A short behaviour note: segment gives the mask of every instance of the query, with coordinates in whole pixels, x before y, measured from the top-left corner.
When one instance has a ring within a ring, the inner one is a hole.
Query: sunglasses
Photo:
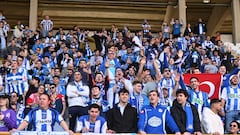
[[[50,89],[54,89],[56,87],[50,87]]]
[[[232,125],[231,123],[230,127],[237,127],[237,125]]]

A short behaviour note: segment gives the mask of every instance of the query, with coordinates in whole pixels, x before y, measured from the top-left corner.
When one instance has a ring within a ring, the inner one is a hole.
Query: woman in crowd
[[[234,120],[234,121],[231,122],[229,126],[229,134],[239,134],[240,132],[240,123]]]
[[[12,129],[17,127],[16,123],[17,119],[16,116],[16,112],[13,110],[9,108],[9,102],[8,95],[0,95],[0,131],[8,131],[12,130]]]

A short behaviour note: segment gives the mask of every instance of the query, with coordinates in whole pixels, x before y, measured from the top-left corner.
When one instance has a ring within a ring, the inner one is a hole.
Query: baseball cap
[[[231,80],[231,79],[236,76],[239,77],[235,74],[234,74],[230,76],[229,80]]]

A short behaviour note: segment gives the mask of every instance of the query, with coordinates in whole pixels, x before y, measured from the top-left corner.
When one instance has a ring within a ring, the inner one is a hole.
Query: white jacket
[[[77,83],[76,82],[72,82],[68,84],[67,87],[66,92],[67,90],[68,101],[69,107],[76,106],[80,106],[84,107],[88,106],[89,99],[89,95],[90,91],[88,86],[87,85],[83,85],[82,82],[78,83],[80,86],[81,90],[78,90],[77,85]]]
[[[219,115],[214,113],[210,108],[206,107],[204,107],[202,114],[202,119],[201,123],[202,131],[204,134],[211,134],[215,132],[218,132],[223,135],[224,133],[224,126],[222,121]]]

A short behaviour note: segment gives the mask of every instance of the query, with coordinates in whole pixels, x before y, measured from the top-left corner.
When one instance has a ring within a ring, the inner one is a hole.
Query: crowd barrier
[[[61,131],[59,132],[41,132],[25,131],[21,131],[19,132],[12,133],[10,132],[0,132],[0,135],[70,135],[66,132]],[[74,135],[114,135],[112,134],[108,134],[92,133],[74,133]],[[119,134],[113,134],[116,135],[139,135],[141,134],[131,133],[123,133]],[[159,134],[146,134],[149,135],[161,135]],[[176,135],[174,134],[165,134],[168,135]]]
[[[15,133],[7,132],[0,132],[0,135],[69,135],[68,132],[61,131],[57,132],[42,132],[26,131],[22,131],[18,132],[13,132]],[[112,134],[108,134],[92,133],[74,133],[74,135],[114,135]],[[119,134],[113,134],[116,135],[138,135],[140,134],[132,133],[123,133]],[[166,134],[169,135],[175,135],[173,134]],[[154,135],[152,134],[147,134],[150,135]],[[153,134],[156,135],[158,134]]]
[[[61,131],[57,132],[42,132],[26,131],[21,131],[19,132],[12,133],[10,132],[0,132],[0,135],[69,135],[68,132]],[[114,135],[112,134],[108,134],[92,133],[74,133],[74,135]],[[138,135],[140,134],[132,133],[123,133],[119,134],[113,134],[116,135]],[[149,135],[161,135],[159,134],[146,134]],[[175,135],[173,134],[165,134],[168,135]]]
[[[44,132],[28,131],[20,131],[12,133],[10,132],[0,132],[0,135],[69,135],[69,133],[67,132],[62,131],[48,132]],[[92,133],[74,133],[74,135],[114,135],[112,134],[108,134]],[[132,133],[123,133],[119,134],[113,134],[116,135],[138,135],[140,134]],[[169,135],[174,135],[172,134],[166,134]],[[147,134],[150,135],[152,134]],[[155,135],[157,135],[156,133]]]
[[[41,132],[27,131],[21,131],[19,132],[13,132],[15,133],[9,132],[0,132],[0,135],[69,135],[68,132],[62,132],[64,131],[60,132],[62,131],[58,132]],[[83,135],[80,133],[74,133],[74,135]]]
[[[17,132],[13,133],[9,132],[0,132],[0,135],[68,135],[68,133],[66,132],[60,132],[62,131],[58,132],[40,132],[24,131],[20,131],[22,132]],[[112,134],[107,134],[91,133],[74,133],[74,135],[114,135]],[[119,134],[113,134],[116,135],[139,135],[141,134],[131,133],[123,133]],[[146,134],[149,135],[161,135],[159,134]],[[176,135],[174,134],[165,134],[168,135]],[[213,135],[211,134],[202,134],[205,135]],[[234,135],[232,134],[223,134],[226,135]]]

